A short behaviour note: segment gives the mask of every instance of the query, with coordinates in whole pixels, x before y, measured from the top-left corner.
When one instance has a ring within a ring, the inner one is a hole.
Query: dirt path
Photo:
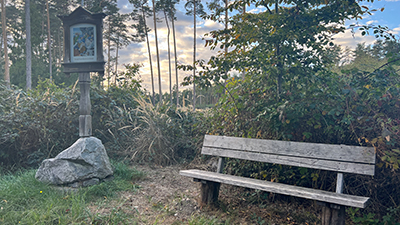
[[[179,175],[179,170],[182,168],[178,166],[160,167],[155,167],[151,168],[147,166],[138,166],[135,168],[146,173],[146,178],[135,183],[140,186],[137,193],[126,193],[125,197],[129,199],[129,204],[136,209],[141,219],[144,224],[153,224],[157,221],[162,224],[181,224],[178,222],[184,222],[201,212],[197,202],[199,194],[199,185],[188,178],[187,179]]]
[[[155,166],[151,167],[147,166],[136,166],[137,170],[145,172],[146,176],[145,178],[134,183],[136,191],[122,192],[119,199],[112,203],[108,203],[106,207],[97,207],[97,210],[91,210],[101,214],[109,214],[111,210],[123,210],[136,224],[318,224],[318,212],[314,210],[316,207],[312,205],[311,201],[302,202],[301,205],[296,201],[285,199],[285,201],[277,201],[275,196],[263,192],[251,191],[240,188],[227,185],[221,185],[220,194],[220,201],[218,207],[205,207],[201,208],[198,203],[200,187],[199,183],[195,182],[190,178],[178,175],[180,169],[188,169],[178,165],[165,167]]]

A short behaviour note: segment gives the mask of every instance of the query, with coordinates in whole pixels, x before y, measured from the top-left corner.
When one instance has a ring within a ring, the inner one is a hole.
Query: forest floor
[[[318,206],[311,201],[295,199],[291,197],[279,196],[262,192],[226,185],[221,185],[218,205],[212,206],[206,206],[202,207],[198,202],[200,191],[200,184],[189,177],[184,177],[179,175],[179,170],[184,169],[208,167],[205,165],[178,165],[165,167],[137,165],[136,169],[146,174],[144,178],[134,183],[135,191],[121,192],[118,198],[112,200],[104,207],[97,207],[93,204],[90,208],[92,213],[100,215],[107,215],[113,210],[121,210],[138,224],[320,224]]]

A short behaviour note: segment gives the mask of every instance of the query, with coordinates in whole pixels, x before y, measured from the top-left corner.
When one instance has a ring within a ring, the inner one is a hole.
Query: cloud
[[[176,15],[177,19],[175,23],[176,32],[177,60],[179,64],[187,64],[191,65],[193,62],[193,16],[186,16],[183,6],[179,6]],[[133,43],[123,49],[119,49],[119,71],[123,70],[122,64],[133,63],[138,63],[143,65],[140,72],[144,87],[151,92],[151,72],[148,51],[146,41],[139,43]],[[169,67],[167,37],[168,30],[162,13],[158,13],[157,17],[163,20],[157,24],[157,30],[159,50],[160,60],[160,72],[162,83],[162,93],[169,92]],[[196,26],[197,30],[196,39],[196,59],[207,59],[215,53],[204,47],[205,42],[201,39],[209,30],[221,29],[223,25],[207,20],[205,21],[198,19]],[[151,30],[149,33],[149,37],[155,92],[158,93],[158,70],[155,44],[154,23],[152,17],[147,18],[147,25]],[[174,50],[172,28],[172,24],[169,23],[171,29],[170,38],[172,82],[173,86],[176,83]],[[125,13],[133,11],[127,0],[119,0],[118,3]],[[183,82],[185,76],[191,75],[191,72],[178,71],[179,79],[179,83]]]
[[[347,29],[344,33],[340,33],[338,34],[333,37],[334,39],[333,41],[336,45],[347,46],[353,49],[357,46],[358,43],[362,43],[364,42],[367,44],[371,44],[376,40],[374,36],[363,36],[361,35],[361,31],[358,30],[353,34],[350,29]]]
[[[212,30],[223,29],[224,25],[221,24],[211,20],[207,20],[206,22],[205,20],[204,27],[205,29]]]
[[[369,20],[371,21],[367,21],[366,24],[369,25],[374,24],[375,22],[375,24],[379,22],[376,20]]]
[[[176,32],[177,60],[179,64],[191,65],[193,62],[193,16],[189,16],[185,14],[185,10],[183,6],[185,2],[181,2],[177,7],[177,11],[175,24]],[[143,65],[140,72],[144,87],[151,92],[151,78],[149,56],[146,41],[139,43],[132,43],[127,47],[119,51],[120,57],[119,61],[120,63],[119,69],[123,69],[122,64],[131,63],[139,63]],[[162,82],[162,92],[169,92],[169,67],[167,51],[167,28],[162,13],[157,14],[163,21],[157,24],[158,39],[160,54],[160,71]],[[208,47],[204,47],[205,43],[202,39],[204,35],[212,30],[223,29],[224,25],[215,21],[198,19],[196,26],[197,30],[196,41],[196,60],[203,59],[207,61],[211,56],[217,54],[217,50],[211,51]],[[350,28],[343,33],[338,34],[334,36],[334,43],[343,46],[348,46],[354,49],[358,43],[372,44],[376,39],[372,36],[362,36],[360,31],[356,31],[353,37]],[[151,29],[149,36],[153,73],[153,77],[156,94],[158,91],[158,71],[156,59],[156,55],[154,29],[154,25],[152,17],[147,18],[147,26]],[[171,56],[172,84],[176,84],[175,75],[175,65],[172,30],[171,29],[170,44]],[[127,13],[132,11],[132,7],[127,0],[118,0],[118,3],[122,10]],[[366,16],[363,21],[367,24],[379,24],[380,20],[375,19],[371,16]],[[183,81],[184,77],[192,74],[192,72],[178,70],[180,84]],[[260,7],[254,9],[248,8],[248,12],[253,13],[258,13],[267,9]],[[394,34],[400,34],[400,26],[392,30]]]
[[[394,28],[391,33],[395,35],[398,35],[400,32],[400,26],[395,28]]]

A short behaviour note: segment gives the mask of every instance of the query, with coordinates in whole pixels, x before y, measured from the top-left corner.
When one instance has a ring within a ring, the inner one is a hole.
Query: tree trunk
[[[49,59],[49,65],[50,81],[52,81],[52,64],[51,43],[51,36],[50,19],[49,4],[49,0],[46,1],[47,15],[47,28],[48,32],[47,39],[48,43]]]
[[[229,30],[228,29],[228,16],[229,18],[228,11],[228,0],[225,0],[225,31]],[[228,36],[226,33],[225,38],[225,47],[224,45],[225,51],[225,59],[226,59],[228,52],[228,45],[227,47],[228,40]],[[226,68],[225,69],[225,74],[226,78],[228,76],[228,72]]]
[[[195,65],[196,59],[196,1],[194,0],[193,8],[194,24],[194,40],[193,57],[193,103],[192,101],[193,106],[193,110],[197,109],[196,108],[196,88],[194,80],[195,79],[196,69]]]
[[[151,76],[152,92],[152,96],[151,98],[153,106],[155,104],[154,97],[155,93],[154,82],[154,78],[152,64],[151,51],[150,47],[148,34],[147,29],[146,19],[143,7],[142,5],[142,15],[145,31],[145,33],[147,45],[149,57],[150,68]]]
[[[30,0],[25,0],[26,27],[26,90],[30,90],[32,87],[32,61],[32,57],[31,38],[31,32],[30,13]]]
[[[243,6],[243,10],[242,14],[243,18],[243,22],[244,22],[244,18],[246,11],[246,3],[244,3]],[[246,72],[244,67],[243,69],[242,76],[242,80],[245,80],[245,76]],[[244,43],[243,46],[243,54],[245,54],[246,48]]]
[[[7,43],[6,18],[6,10],[5,3],[6,5],[6,0],[1,0],[2,13],[1,16],[2,24],[3,42],[4,48],[3,46],[4,52],[4,58],[5,62],[4,69],[5,69],[4,74],[4,78],[6,85],[7,88],[10,88],[10,82],[9,67],[9,63],[8,52]]]
[[[108,88],[110,85],[110,78],[111,62],[111,52],[110,54],[111,48],[111,17],[109,17],[108,20],[109,29],[108,30],[108,38],[107,36],[108,40],[107,41],[108,47],[107,58],[108,56],[107,69],[107,78]]]
[[[162,103],[162,96],[161,79],[160,65],[159,50],[158,45],[157,28],[156,10],[155,4],[155,0],[152,0],[153,8],[154,25],[155,37],[156,50],[157,60],[158,75],[159,87],[159,102]]]
[[[176,45],[175,28],[174,23],[174,19],[173,17],[172,22],[173,35],[174,43],[174,49],[175,61],[175,65],[176,81],[176,102],[177,108],[179,105],[179,86],[178,75],[177,58]]]
[[[61,61],[62,56],[63,58],[63,45],[61,43],[61,36],[63,36],[63,31],[58,30],[60,31],[56,32],[58,33],[57,39],[59,44],[57,49],[58,51],[57,50],[58,54],[57,53],[58,57],[58,64],[60,67]]]
[[[170,29],[168,21],[168,18],[164,9],[164,16],[166,21],[167,29],[167,40],[168,52],[169,70],[169,81],[170,99],[170,104],[172,104],[172,79],[171,64],[170,47]]]
[[[119,36],[117,37],[116,50],[116,55],[115,70],[115,87],[117,84],[118,70],[117,71],[118,67],[118,62],[119,46]]]
[[[117,69],[118,67],[118,55],[119,47],[119,43],[117,40],[116,51],[116,56],[115,71],[115,86],[117,85],[117,81],[118,73]]]
[[[280,95],[282,91],[282,76],[281,65],[279,60],[280,50],[279,42],[277,42],[276,45],[276,50],[277,64],[278,75],[277,80],[277,96],[279,100],[280,96]],[[276,1],[275,8],[275,13],[277,14],[279,13],[278,6],[278,1]]]
[[[155,95],[154,80],[153,70],[152,66],[152,62],[150,46],[149,41],[147,30],[147,25],[145,28],[146,39],[148,51],[149,57],[150,68],[151,76],[152,92],[152,102],[154,106],[155,102],[155,98],[154,100]]]

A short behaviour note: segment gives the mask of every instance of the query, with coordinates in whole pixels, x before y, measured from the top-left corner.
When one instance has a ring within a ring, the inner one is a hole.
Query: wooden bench
[[[181,170],[180,175],[190,177],[197,181],[201,182],[201,201],[204,205],[218,200],[219,187],[221,183],[227,184],[281,194],[315,200],[323,204],[321,219],[323,224],[344,224],[345,220],[345,206],[364,208],[368,205],[369,197],[358,196],[343,194],[343,173],[348,173],[368,175],[374,175],[375,165],[375,150],[371,147],[323,144],[270,140],[242,138],[206,135],[203,142],[202,155],[220,156],[218,164],[217,172],[212,172],[193,169],[191,170]],[[222,173],[225,158],[233,158],[284,165],[317,169],[332,171],[337,172],[337,177],[336,192],[333,192],[260,180],[244,177],[235,176]]]

